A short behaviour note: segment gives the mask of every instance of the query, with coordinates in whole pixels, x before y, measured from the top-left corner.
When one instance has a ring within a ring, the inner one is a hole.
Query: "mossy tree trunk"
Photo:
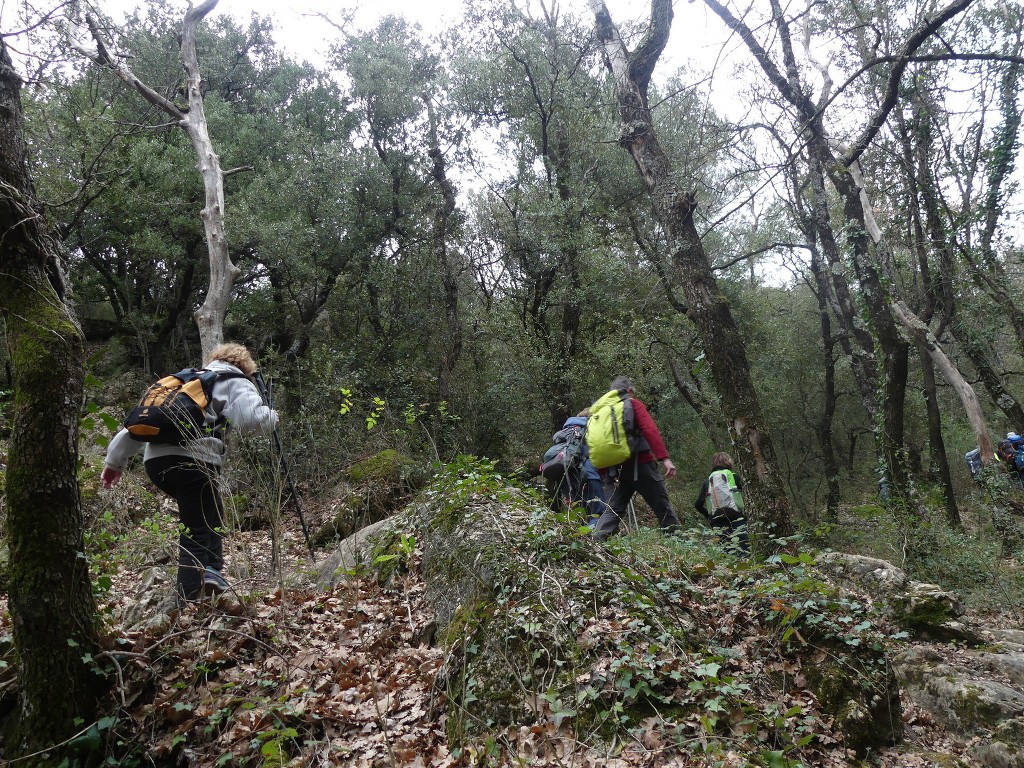
[[[6,533],[10,555],[9,603],[18,658],[20,693],[18,721],[6,736],[6,757],[34,754],[68,738],[93,718],[101,679],[82,658],[98,650],[97,613],[90,586],[83,542],[83,518],[76,474],[79,409],[82,401],[84,351],[81,330],[65,302],[58,254],[37,207],[26,160],[20,92],[21,82],[0,36],[0,232],[4,233],[0,256],[0,302],[13,364],[15,396],[6,483],[7,505]],[[54,764],[51,756],[38,756],[35,764]]]
[[[746,483],[745,490],[752,527],[773,537],[792,534],[790,509],[774,449],[751,375],[745,345],[727,299],[716,281],[693,218],[697,203],[693,194],[679,189],[671,163],[657,137],[648,100],[648,88],[653,71],[667,41],[673,16],[671,0],[651,0],[651,18],[646,35],[632,51],[627,49],[602,0],[590,0],[606,62],[613,77],[623,130],[619,142],[630,154],[650,195],[657,218],[666,231],[688,305],[688,316],[698,330]],[[769,536],[755,539],[766,545]]]

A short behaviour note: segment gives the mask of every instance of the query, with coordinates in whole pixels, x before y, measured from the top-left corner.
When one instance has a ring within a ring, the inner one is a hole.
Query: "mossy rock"
[[[861,757],[879,747],[897,744],[902,737],[902,708],[897,680],[882,651],[861,645],[856,647],[834,643],[825,656],[816,663],[803,666],[809,688],[815,695],[822,710],[833,716],[836,727],[843,733],[845,746]]]
[[[992,768],[1024,768],[1024,718],[1015,718],[999,724],[992,732],[991,738],[984,740],[975,747],[975,754],[985,766]]]
[[[1001,724],[1024,716],[1024,694],[1002,683],[977,677],[974,671],[961,669],[947,664],[937,652],[926,647],[909,649],[896,658],[894,662],[907,695],[917,704],[930,712],[935,719],[948,729],[965,734],[972,734],[981,729],[990,731]]]
[[[346,575],[362,571],[367,568],[372,568],[378,553],[388,546],[388,542],[398,540],[401,532],[411,529],[409,514],[402,513],[365,527],[345,538],[333,553],[318,566],[315,582],[322,589],[332,589]]]
[[[313,546],[323,546],[335,541],[343,540],[362,528],[388,517],[406,506],[425,482],[426,476],[419,464],[394,450],[388,449],[365,459],[346,469],[344,474],[348,484],[336,489],[333,495],[338,499],[332,517],[312,534]]]
[[[919,582],[910,582],[906,590],[889,598],[888,605],[893,621],[901,628],[915,637],[924,638],[940,642],[960,642],[975,646],[983,644],[983,638],[969,627],[956,620],[964,613],[958,596],[935,585]]]
[[[347,497],[338,502],[334,514],[330,520],[315,531],[311,536],[311,540],[314,547],[320,547],[325,546],[333,542],[343,540],[362,527],[357,524],[359,507],[353,505],[351,498]],[[357,497],[355,501],[360,501]]]
[[[1014,712],[1019,716],[1024,714],[1024,696],[1008,686],[990,681],[968,681],[958,684],[949,704],[962,722],[988,729],[996,727],[1006,721],[1008,712]]]
[[[386,449],[352,465],[345,470],[344,474],[349,483],[357,486],[383,483],[393,486],[402,486],[406,488],[421,487],[426,478],[419,464],[410,458],[392,449]]]
[[[417,505],[427,594],[438,622],[437,642],[449,652],[438,682],[450,700],[447,730],[452,744],[461,744],[478,736],[532,723],[540,713],[563,712],[583,739],[609,740],[622,734],[601,731],[636,726],[658,707],[646,701],[659,692],[639,687],[624,695],[621,671],[609,672],[607,654],[657,645],[672,659],[707,642],[696,622],[688,621],[659,591],[637,592],[644,578],[579,532],[578,525],[555,515],[536,496],[472,473],[463,478],[449,478],[426,489]],[[622,601],[628,602],[637,621],[625,623],[614,636],[580,637],[586,627],[596,626],[605,607],[614,602],[625,613]],[[642,632],[649,622],[659,627],[657,641]],[[678,680],[665,681],[664,695],[677,688]],[[615,716],[609,715],[610,700],[620,703]],[[673,616],[663,621],[652,619],[652,615]],[[638,663],[648,672],[648,658]],[[588,579],[587,589],[580,588],[583,577]]]
[[[335,505],[333,516],[312,534],[311,540],[314,546],[324,546],[336,541],[341,541],[365,527],[386,518],[404,506],[407,500],[404,496],[393,497],[387,490],[378,494],[371,490],[360,492],[349,490]]]

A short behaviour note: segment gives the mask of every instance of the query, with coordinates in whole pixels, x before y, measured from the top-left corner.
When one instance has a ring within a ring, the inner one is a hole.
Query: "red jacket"
[[[649,446],[649,450],[642,450],[638,455],[638,463],[648,463],[669,458],[669,453],[657,426],[644,403],[633,396],[632,400],[637,428]]]

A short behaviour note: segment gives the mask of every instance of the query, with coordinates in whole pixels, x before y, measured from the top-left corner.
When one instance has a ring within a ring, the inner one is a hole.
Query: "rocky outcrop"
[[[354,533],[387,517],[404,507],[425,481],[425,475],[420,466],[407,457],[393,450],[388,449],[358,462],[344,471],[342,484],[329,495],[336,500],[332,507],[329,518],[319,526],[311,537],[314,546],[323,546],[333,541],[345,539]]]
[[[883,608],[883,613],[916,640],[892,660],[905,699],[925,710],[946,729],[966,737],[976,737],[975,755],[982,765],[994,768],[1024,768],[1024,631],[980,626],[966,620],[958,596],[935,585],[913,581],[901,569],[886,561],[842,553],[824,553],[817,558],[820,567],[836,585],[867,596]]]
[[[363,528],[341,541],[333,553],[320,563],[315,579],[317,586],[323,589],[331,589],[347,575],[362,567],[372,567],[377,555],[383,544],[397,532],[410,524],[408,514],[401,514],[379,521]]]
[[[829,579],[839,587],[865,595],[877,604],[894,624],[914,637],[946,642],[956,641],[979,646],[984,640],[967,625],[958,620],[964,613],[958,596],[936,585],[912,580],[904,571],[891,563],[875,558],[845,553],[829,552],[820,554],[817,559],[818,565]]]
[[[770,624],[777,615],[767,604],[760,632],[738,623],[731,642],[709,623],[698,598],[687,597],[694,581],[708,576],[703,562],[689,575],[674,567],[661,575],[592,541],[578,526],[551,513],[530,494],[499,482],[475,467],[437,478],[408,509],[349,537],[320,571],[321,584],[333,584],[347,569],[362,566],[392,568],[409,538],[415,538],[428,599],[436,615],[437,641],[446,648],[446,661],[436,683],[449,702],[446,729],[453,744],[480,734],[527,727],[545,712],[567,725],[582,743],[604,743],[656,718],[669,740],[694,727],[734,743],[761,738],[741,713],[748,708],[745,675],[761,664],[757,653],[776,654],[778,668],[802,668],[798,695],[814,700],[851,753],[862,755],[901,738],[902,724],[898,690],[881,644],[848,644],[839,634],[814,636],[815,628],[802,627],[802,639],[780,644]],[[707,596],[713,603],[724,585],[708,583]],[[721,655],[728,641],[739,650]],[[793,692],[792,680],[781,689]]]

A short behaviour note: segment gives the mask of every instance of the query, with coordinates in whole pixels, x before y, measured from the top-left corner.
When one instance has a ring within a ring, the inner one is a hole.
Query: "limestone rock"
[[[937,653],[924,649],[912,649],[894,660],[894,665],[908,696],[931,714],[941,725],[960,733],[971,734],[979,728],[992,729],[1004,722],[1024,715],[1024,694],[1002,683],[982,678],[972,671],[959,669],[943,661]]]
[[[171,625],[172,616],[179,606],[174,591],[175,578],[167,567],[153,567],[144,573],[140,584],[136,591],[135,598],[124,610],[122,621],[125,627],[131,629],[140,629],[151,634],[161,634]]]
[[[317,570],[316,581],[317,586],[323,589],[333,588],[346,573],[362,566],[372,564],[372,551],[379,545],[379,541],[395,530],[408,524],[408,516],[401,515],[381,520],[362,528],[342,541],[331,556],[321,563]]]
[[[817,561],[839,585],[874,595],[887,595],[894,594],[905,588],[910,580],[903,570],[886,561],[871,557],[835,552],[829,552],[818,555]]]
[[[986,768],[1024,768],[1024,718],[1015,718],[1000,724],[993,732],[990,739],[984,740],[974,748],[975,754]]]
[[[311,537],[314,546],[322,546],[336,540],[343,540],[354,533],[389,516],[406,505],[417,490],[423,486],[426,476],[421,467],[411,459],[389,448],[350,466],[344,473],[345,483],[334,490],[332,497],[339,499],[334,508],[331,517],[317,529]]]
[[[818,555],[817,562],[833,581],[841,587],[864,593],[885,606],[884,610],[896,624],[916,637],[923,637],[942,642],[958,641],[972,645],[981,645],[984,641],[973,629],[957,620],[964,612],[958,596],[936,585],[911,580],[903,570],[886,561],[869,557],[844,553],[829,552]]]

